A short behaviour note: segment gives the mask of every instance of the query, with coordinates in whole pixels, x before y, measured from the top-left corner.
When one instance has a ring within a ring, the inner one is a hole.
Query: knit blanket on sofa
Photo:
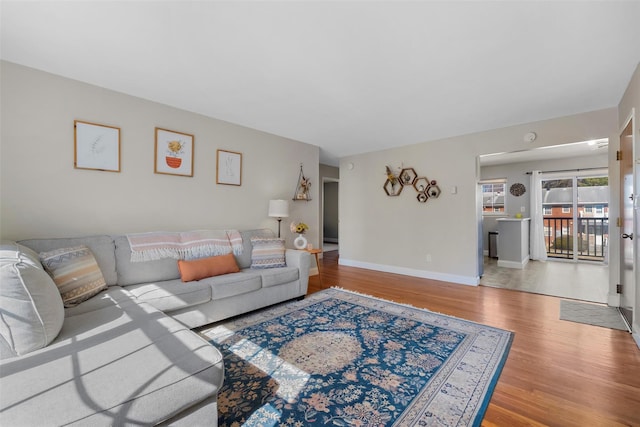
[[[131,250],[131,262],[141,262],[157,260],[165,258],[183,259],[187,260],[232,253],[239,256],[242,252],[242,238],[238,230],[196,230],[183,232],[156,232],[129,234],[127,236]]]

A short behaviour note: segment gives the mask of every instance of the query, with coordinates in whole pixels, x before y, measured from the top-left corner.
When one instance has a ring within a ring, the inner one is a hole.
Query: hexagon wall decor
[[[414,181],[413,185],[414,189],[418,192],[424,192],[429,187],[430,183],[430,181],[425,177],[419,177]]]
[[[395,183],[394,183],[389,179],[388,178],[383,186],[384,190],[388,196],[398,196],[401,192],[403,188],[403,187],[397,179]]]
[[[432,183],[427,189],[427,194],[428,194],[430,198],[438,198],[441,193],[441,191],[437,185],[436,186],[435,181],[432,181],[433,185]]]
[[[385,193],[389,196],[399,196],[405,186],[412,186],[417,193],[416,199],[420,203],[426,203],[429,198],[439,198],[441,191],[436,180],[430,180],[423,176],[419,177],[414,168],[410,167],[400,169],[400,172],[396,175],[389,166],[386,166],[386,174],[387,178],[383,186]]]
[[[399,176],[400,181],[403,186],[407,186],[413,184],[417,176],[417,174],[414,169],[415,168],[403,168],[400,173]]]

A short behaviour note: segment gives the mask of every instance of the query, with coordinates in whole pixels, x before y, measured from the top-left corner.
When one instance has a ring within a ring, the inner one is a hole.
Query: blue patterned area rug
[[[224,384],[218,395],[219,423],[220,427],[251,426],[431,426],[479,426],[510,349],[513,333],[487,326],[335,288],[315,293],[300,301],[284,304],[245,316],[202,331],[224,355],[225,375]]]

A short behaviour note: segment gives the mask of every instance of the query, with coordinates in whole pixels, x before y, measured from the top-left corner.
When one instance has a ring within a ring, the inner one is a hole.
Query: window
[[[604,210],[604,206],[602,205],[596,205],[595,208],[596,213],[598,214],[602,214]]]
[[[505,201],[506,179],[502,179],[498,180],[486,181],[481,183],[483,203],[483,214],[494,215],[504,214],[506,211]]]
[[[584,208],[584,212],[587,213],[592,213],[593,211],[593,207],[591,206],[585,206]]]
[[[545,206],[544,208],[543,206],[543,215],[552,215],[552,207]]]
[[[570,213],[571,211],[571,206],[569,205],[563,205],[562,208],[562,213]]]

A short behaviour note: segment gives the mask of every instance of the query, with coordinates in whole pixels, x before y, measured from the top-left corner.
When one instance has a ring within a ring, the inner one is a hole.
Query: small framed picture
[[[155,128],[155,165],[154,172],[158,174],[166,174],[193,177],[194,139],[194,135],[169,130],[160,128]]]
[[[113,172],[120,172],[120,128],[75,120],[74,123],[74,167],[77,169],[88,169]]]
[[[242,179],[242,155],[241,153],[222,150],[218,149],[217,152],[217,167],[216,184],[235,185],[240,186]]]

